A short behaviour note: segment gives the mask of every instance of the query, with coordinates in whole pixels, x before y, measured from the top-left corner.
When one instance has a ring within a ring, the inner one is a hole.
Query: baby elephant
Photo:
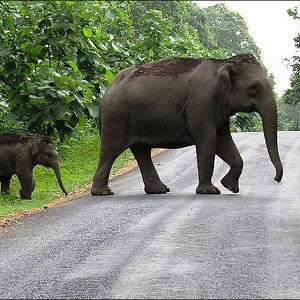
[[[0,172],[1,192],[5,194],[10,194],[10,184],[12,176],[16,174],[21,184],[20,196],[24,199],[31,199],[31,195],[35,187],[35,181],[33,175],[33,168],[38,164],[52,168],[54,171],[60,187],[67,197],[67,193],[63,185],[61,178],[58,158],[58,154],[54,146],[49,137],[44,137],[22,136],[16,133],[4,133],[0,135]]]

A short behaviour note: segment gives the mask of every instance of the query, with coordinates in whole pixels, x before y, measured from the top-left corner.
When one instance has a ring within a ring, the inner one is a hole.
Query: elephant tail
[[[98,121],[98,128],[100,135],[101,133],[101,105],[99,105],[99,113],[97,123]]]
[[[98,118],[98,129],[100,133],[101,131],[101,120],[99,116]]]

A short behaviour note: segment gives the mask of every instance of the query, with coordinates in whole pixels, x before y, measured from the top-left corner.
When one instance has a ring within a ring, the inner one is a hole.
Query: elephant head
[[[274,179],[278,182],[281,181],[283,173],[283,167],[278,153],[277,132],[277,108],[275,99],[271,84],[257,60],[249,54],[235,56],[225,61],[220,65],[216,74],[217,84],[225,102],[225,106],[227,107],[229,116],[233,115],[237,112],[258,112],[262,118],[265,140],[270,158],[276,170],[276,175]]]
[[[63,185],[61,177],[58,156],[58,154],[54,146],[48,137],[37,137],[39,138],[34,138],[29,141],[29,145],[31,150],[31,154],[35,157],[35,164],[39,164],[44,166],[48,168],[52,168],[54,171],[58,182],[61,189],[67,197],[68,194],[66,190]]]

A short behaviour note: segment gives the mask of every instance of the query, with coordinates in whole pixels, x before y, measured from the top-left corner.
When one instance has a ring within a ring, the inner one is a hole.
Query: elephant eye
[[[256,97],[258,96],[260,92],[260,88],[258,84],[254,84],[250,86],[249,91],[249,95],[252,97]]]
[[[45,154],[49,157],[53,156],[52,155],[52,153],[50,152],[45,152]]]

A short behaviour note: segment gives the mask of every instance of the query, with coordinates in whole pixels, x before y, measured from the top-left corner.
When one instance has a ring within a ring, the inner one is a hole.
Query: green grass
[[[68,193],[81,189],[87,190],[87,184],[92,182],[93,176],[98,164],[99,158],[100,140],[99,135],[96,131],[92,132],[88,131],[82,134],[76,139],[65,143],[61,143],[57,146],[59,155],[60,167],[62,179],[65,187]],[[33,193],[31,200],[22,200],[19,195],[20,184],[15,174],[13,177],[11,187],[11,195],[0,195],[0,218],[16,212],[21,212],[38,208],[42,208],[53,203],[56,199],[65,197],[58,184],[54,171],[38,165],[34,169],[34,175],[36,182],[36,187]],[[113,166],[111,173],[113,173],[124,167],[128,162],[132,161],[133,157],[129,149],[127,150],[118,157]]]

